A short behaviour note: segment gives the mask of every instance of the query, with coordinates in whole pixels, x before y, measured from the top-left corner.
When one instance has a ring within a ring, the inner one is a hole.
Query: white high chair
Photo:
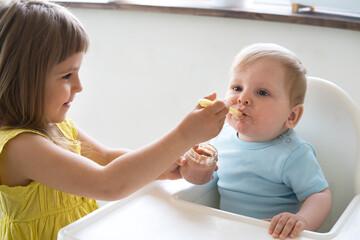
[[[106,205],[98,210],[67,226],[60,231],[58,236],[58,240],[69,239],[178,239],[227,239],[270,239],[271,237],[267,232],[269,223],[264,221],[222,211],[217,209],[219,197],[215,181],[210,181],[207,185],[195,186],[183,180],[175,181],[156,181],[127,198]],[[303,231],[297,239],[306,240],[326,239],[347,240],[360,239],[360,195],[356,195],[360,191],[359,142],[360,131],[359,125],[360,119],[357,107],[349,96],[341,89],[334,84],[318,78],[309,77],[304,115],[296,129],[298,133],[315,147],[317,154],[317,158],[329,183],[332,194],[332,210],[326,222],[320,232]]]
[[[355,182],[360,183],[358,177],[360,171],[357,170],[360,158],[359,152],[360,148],[360,123],[359,112],[356,105],[346,92],[334,84],[318,78],[308,77],[308,88],[304,106],[304,114],[298,125],[295,129],[302,137],[313,145],[317,154],[317,159],[322,168],[329,185],[330,190],[332,194],[332,208],[327,220],[320,231],[329,231],[344,211],[356,194],[360,192],[358,188],[357,191]]]
[[[322,168],[329,185],[332,197],[332,206],[331,211],[326,221],[318,232],[329,232],[336,223],[357,193],[360,193],[360,120],[359,110],[354,102],[347,93],[336,85],[328,81],[318,78],[312,77],[308,77],[308,86],[304,106],[304,113],[296,129],[300,136],[313,145],[316,151],[318,161]],[[208,188],[201,197],[195,193],[192,200],[189,192],[179,198],[217,208],[219,197],[214,186]],[[199,191],[199,189],[194,189],[191,191]]]

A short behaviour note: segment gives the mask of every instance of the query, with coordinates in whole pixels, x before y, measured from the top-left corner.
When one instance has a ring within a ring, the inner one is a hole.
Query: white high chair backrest
[[[304,106],[304,114],[298,125],[295,129],[304,139],[313,145],[316,151],[318,161],[322,168],[329,185],[330,190],[332,194],[332,208],[328,219],[320,230],[320,232],[328,232],[341,215],[352,199],[359,191],[356,189],[355,182],[360,183],[359,175],[357,169],[359,161],[360,121],[358,108],[349,95],[343,90],[331,82],[321,79],[313,77],[308,77],[308,86]]]

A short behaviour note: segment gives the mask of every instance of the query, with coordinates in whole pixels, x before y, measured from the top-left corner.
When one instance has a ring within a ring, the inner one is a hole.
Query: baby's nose
[[[238,103],[242,104],[243,105],[249,105],[251,103],[249,98],[243,95],[238,98]]]

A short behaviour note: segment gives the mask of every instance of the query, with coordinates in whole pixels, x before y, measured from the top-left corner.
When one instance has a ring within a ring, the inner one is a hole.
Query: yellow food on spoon
[[[205,107],[204,108],[209,106],[212,105],[213,101],[206,99],[201,98],[200,100],[199,98],[199,103],[201,107]],[[241,116],[242,114],[242,112],[238,111],[238,110],[231,107],[230,106],[229,111],[230,113],[237,116]]]

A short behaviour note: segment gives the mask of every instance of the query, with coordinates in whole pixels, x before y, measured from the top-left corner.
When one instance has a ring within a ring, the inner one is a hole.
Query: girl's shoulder
[[[0,153],[1,153],[4,147],[8,142],[16,137],[17,139],[22,138],[24,137],[18,135],[23,135],[23,133],[28,133],[35,134],[32,136],[36,137],[41,136],[49,140],[49,137],[48,137],[44,134],[36,130],[28,129],[2,129],[4,130],[0,130]],[[77,132],[73,122],[69,116],[67,116],[65,120],[63,122],[59,123],[56,124],[65,137],[71,140],[75,140],[77,136]]]
[[[35,130],[27,129],[8,129],[6,130],[0,130],[0,153],[2,152],[3,148],[6,144],[7,143],[14,138],[23,133],[32,133],[47,138],[47,136],[40,132]]]

